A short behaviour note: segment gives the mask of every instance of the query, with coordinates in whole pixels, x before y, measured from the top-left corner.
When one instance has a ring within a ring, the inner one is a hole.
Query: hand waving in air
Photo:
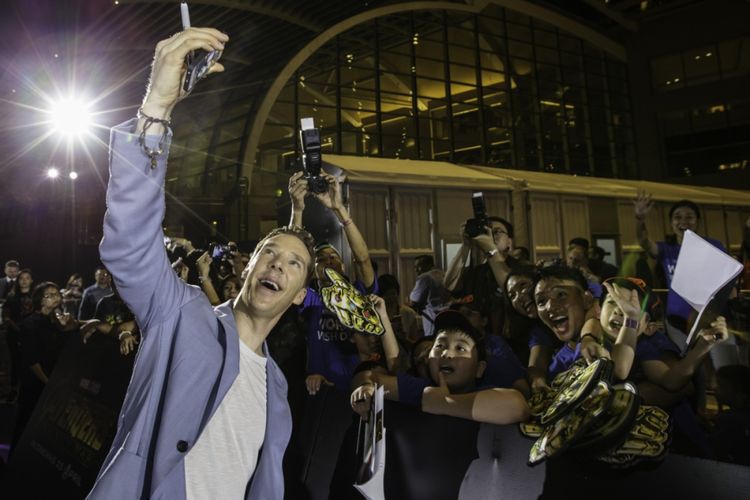
[[[649,211],[653,208],[653,200],[651,195],[644,190],[638,190],[636,199],[633,200],[634,207],[634,211],[636,218],[643,220],[647,215]]]

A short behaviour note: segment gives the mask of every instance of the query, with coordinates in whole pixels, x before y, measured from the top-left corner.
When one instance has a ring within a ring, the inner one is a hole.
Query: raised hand
[[[634,211],[636,218],[644,219],[653,206],[652,196],[644,190],[638,190],[636,199],[633,200],[634,207]]]
[[[604,283],[610,297],[615,301],[625,317],[640,321],[641,317],[641,307],[638,295],[637,290],[631,290],[626,288],[622,288],[613,283]]]
[[[343,207],[343,203],[341,193],[341,181],[332,175],[322,171],[319,176],[325,179],[329,187],[328,191],[324,193],[314,193],[314,196],[320,200],[323,205],[332,210],[336,210]]]
[[[224,45],[229,39],[227,35],[213,28],[189,28],[157,43],[154,57],[149,85],[143,105],[144,112],[150,116],[167,119],[176,103],[187,95],[182,88],[182,84],[186,70],[185,60],[188,53],[200,49],[207,51],[216,50],[224,50]],[[210,67],[208,74],[224,71],[224,66],[217,62]]]
[[[486,253],[491,251],[497,248],[493,236],[491,227],[486,226],[484,232],[472,238],[472,239],[482,251]]]
[[[304,179],[304,172],[300,171],[292,175],[289,180],[288,190],[293,207],[296,210],[303,211],[305,207],[305,198],[309,193],[307,180]]]
[[[210,268],[212,259],[208,252],[206,251],[197,259],[196,264],[199,274],[199,276],[205,279],[209,278],[210,274]]]
[[[385,302],[383,298],[375,294],[371,294],[367,296],[371,301],[375,309],[382,318],[388,318],[387,310]]]

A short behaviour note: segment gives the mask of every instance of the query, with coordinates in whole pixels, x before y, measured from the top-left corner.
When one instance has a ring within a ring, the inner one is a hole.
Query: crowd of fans
[[[331,191],[315,198],[339,220],[352,255],[353,269],[346,269],[340,250],[325,241],[317,241],[314,278],[302,304],[287,314],[306,341],[290,341],[306,351],[304,390],[314,399],[324,386],[350,396],[352,410],[366,417],[376,385],[385,386],[387,397],[426,412],[498,424],[519,422],[529,418],[528,398],[536,391],[546,390],[552,378],[580,358],[610,357],[614,362],[616,379],[634,381],[644,402],[672,412],[677,433],[673,445],[685,453],[750,464],[750,361],[747,357],[747,323],[731,310],[698,333],[698,340],[683,353],[675,334],[685,336],[695,316],[674,292],[659,295],[650,290],[660,283],[668,289],[685,230],[695,230],[701,213],[695,204],[686,200],[676,203],[669,212],[673,235],[667,242],[652,242],[643,223],[652,203],[649,197],[641,193],[635,203],[636,234],[646,256],[657,259],[655,278],[644,257],[626,275],[604,259],[609,253],[580,236],[570,240],[566,254],[550,261],[531,262],[528,249],[513,245],[513,225],[502,217],[491,217],[486,231],[472,238],[460,227],[462,246],[445,270],[436,267],[433,255],[422,255],[413,260],[417,277],[413,289],[403,294],[396,276],[376,273],[365,240],[341,199],[340,184],[324,173]],[[62,288],[50,281],[35,281],[31,270],[14,260],[6,261],[0,286],[2,321],[10,359],[11,390],[6,399],[19,404],[14,444],[22,432],[66,342],[75,334],[86,342],[93,334],[116,337],[123,356],[132,355],[138,349],[139,329],[106,267],[98,266],[89,287],[84,276],[73,273]],[[233,242],[201,250],[182,237],[165,238],[166,251],[176,274],[187,283],[201,288],[213,306],[236,298],[241,290],[250,255]],[[361,294],[369,296],[386,329],[382,337],[364,335],[344,326],[335,313],[327,308],[319,290],[330,284],[329,268],[346,277]],[[292,204],[291,226],[300,226],[310,193],[302,174],[293,174],[288,185]],[[720,343],[735,345],[737,357],[729,362],[713,360],[709,353]],[[706,393],[716,397],[718,414],[708,419]],[[748,219],[743,250],[747,259],[750,223]],[[721,242],[708,240],[722,250]]]

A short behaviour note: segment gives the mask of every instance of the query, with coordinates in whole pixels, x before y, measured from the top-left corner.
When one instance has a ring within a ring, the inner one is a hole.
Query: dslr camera
[[[465,228],[466,237],[473,238],[486,232],[486,227],[490,226],[490,221],[487,215],[485,200],[482,192],[473,192],[472,197],[472,204],[474,217],[467,220]]]
[[[309,191],[313,193],[326,193],[329,189],[327,180],[321,176],[322,158],[321,150],[320,131],[314,127],[314,123],[313,118],[302,118],[300,121],[301,125],[300,130],[300,139],[302,151],[302,161],[304,173],[304,178],[307,182]]]

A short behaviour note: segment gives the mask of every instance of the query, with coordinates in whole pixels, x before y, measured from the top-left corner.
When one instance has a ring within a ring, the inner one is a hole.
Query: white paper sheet
[[[384,390],[383,386],[378,386],[373,397],[368,422],[365,427],[364,448],[364,462],[361,466],[358,481],[353,485],[367,500],[384,500],[384,475],[386,447],[385,443],[384,408]]]
[[[687,347],[691,343],[694,335],[705,322],[701,320],[710,303],[728,283],[738,276],[743,268],[740,263],[693,232],[687,229],[684,236],[670,287],[698,312],[698,317],[695,321],[687,340]]]

